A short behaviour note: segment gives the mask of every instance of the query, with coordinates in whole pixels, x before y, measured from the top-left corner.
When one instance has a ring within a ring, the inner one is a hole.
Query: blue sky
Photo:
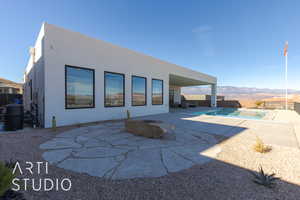
[[[70,29],[168,61],[174,63],[218,77],[219,85],[244,86],[264,88],[284,88],[284,60],[282,53],[285,41],[289,40],[289,87],[295,89],[300,89],[300,56],[300,28],[299,24],[300,16],[300,1],[294,0],[236,0],[232,0],[160,1],[133,0],[81,1],[53,0],[49,1],[27,0],[0,0],[0,45],[0,77],[20,82],[29,56],[28,50],[34,43],[43,21]]]

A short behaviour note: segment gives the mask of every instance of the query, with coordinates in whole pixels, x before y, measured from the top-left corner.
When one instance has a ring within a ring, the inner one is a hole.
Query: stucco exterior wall
[[[125,118],[127,110],[130,110],[131,116],[140,116],[161,113],[165,113],[169,111],[168,100],[168,94],[169,76],[168,71],[163,63],[160,63],[150,57],[140,55],[132,51],[112,45],[108,43],[93,39],[80,34],[55,27],[51,25],[45,25],[45,105],[45,127],[51,127],[52,117],[55,116],[58,126],[95,121]],[[88,68],[95,69],[95,108],[79,109],[65,109],[65,65],[69,65]],[[125,106],[112,108],[104,107],[104,71],[116,72],[125,74]],[[131,75],[143,76],[147,78],[147,106],[131,106]],[[152,105],[151,98],[151,82],[152,78],[164,80],[163,86],[164,100],[163,105]]]
[[[45,78],[44,67],[44,59],[43,55],[44,41],[44,24],[39,33],[38,37],[34,46],[34,52],[30,56],[29,61],[26,67],[24,75],[24,86],[23,102],[25,111],[31,111],[35,115],[36,115],[41,127],[43,126],[44,118],[44,87],[45,89],[44,82]],[[30,81],[32,81],[32,99],[31,96],[31,92]],[[32,111],[32,105],[36,108]]]
[[[158,59],[138,53],[134,51],[124,48],[71,31],[52,25],[44,23],[41,30],[35,45],[35,58],[31,56],[25,72],[25,89],[27,98],[29,94],[28,85],[29,80],[33,80],[33,89],[37,94],[37,103],[42,113],[38,114],[43,117],[44,127],[48,128],[52,126],[52,117],[55,115],[57,126],[67,125],[97,121],[125,118],[128,109],[132,117],[169,112],[169,85],[170,73],[213,84],[216,83],[216,78],[199,72],[193,71],[177,65],[162,61]],[[75,66],[89,68],[95,70],[95,108],[77,109],[65,109],[65,65]],[[107,71],[125,74],[125,107],[104,107],[104,72]],[[131,75],[142,76],[147,78],[147,106],[131,106]],[[152,105],[152,79],[159,79],[163,80],[163,105]],[[31,101],[26,101],[26,106],[30,105]],[[35,64],[32,64],[33,59],[35,60]]]

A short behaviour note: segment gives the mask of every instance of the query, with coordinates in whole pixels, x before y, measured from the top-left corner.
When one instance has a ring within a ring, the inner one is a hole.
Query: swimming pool
[[[197,112],[193,113],[193,115],[204,115],[202,114],[215,116],[232,117],[246,119],[261,119],[265,117],[266,116],[266,112],[265,111],[251,110],[241,109],[223,108],[224,109],[220,109],[211,111]]]

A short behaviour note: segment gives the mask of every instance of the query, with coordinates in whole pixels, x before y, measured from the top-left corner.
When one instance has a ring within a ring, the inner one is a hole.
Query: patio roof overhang
[[[196,77],[190,77],[178,75],[172,74],[170,74],[169,77],[169,85],[184,87],[191,86],[208,85],[215,84],[216,82],[217,81],[206,79],[208,78]]]

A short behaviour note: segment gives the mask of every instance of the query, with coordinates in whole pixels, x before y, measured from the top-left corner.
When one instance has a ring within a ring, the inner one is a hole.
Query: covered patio
[[[196,76],[193,77],[174,74],[170,74],[169,77],[169,104],[170,106],[175,105],[181,105],[181,87],[198,86],[209,85],[211,88],[211,94],[210,102],[211,100],[210,106],[213,107],[217,107],[217,79],[213,77],[209,76],[203,74],[203,76],[199,76],[199,72],[197,72]]]

